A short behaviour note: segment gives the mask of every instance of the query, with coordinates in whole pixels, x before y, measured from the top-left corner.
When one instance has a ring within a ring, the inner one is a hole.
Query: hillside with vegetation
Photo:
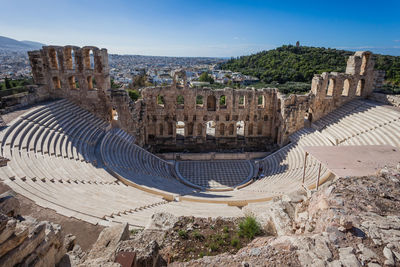
[[[254,76],[260,79],[261,83],[270,85],[279,84],[278,88],[285,93],[300,93],[309,88],[303,84],[310,84],[314,74],[319,74],[323,72],[330,72],[335,71],[344,73],[348,57],[354,54],[355,52],[328,48],[311,47],[303,46],[284,45],[275,49],[261,52],[252,55],[233,58],[221,65],[222,69],[240,72],[246,75]],[[391,93],[400,93],[400,56],[374,55],[376,69],[382,70],[386,70],[386,78],[384,90]],[[297,86],[301,89],[291,89],[296,82],[304,86]]]

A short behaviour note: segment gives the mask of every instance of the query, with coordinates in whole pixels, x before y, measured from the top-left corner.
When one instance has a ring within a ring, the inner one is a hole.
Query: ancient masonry
[[[252,89],[235,89],[227,88],[220,90],[188,88],[183,70],[175,72],[173,86],[163,87],[150,87],[142,90],[142,99],[134,102],[130,99],[126,91],[111,89],[109,71],[107,50],[94,47],[56,46],[45,46],[42,50],[29,52],[29,56],[34,80],[38,87],[38,95],[40,99],[66,98],[135,136],[138,145],[167,150],[178,150],[184,148],[211,150],[221,148],[229,149],[234,148],[258,148],[264,150],[272,149],[275,145],[282,146],[289,141],[289,135],[334,110],[350,100],[357,98],[365,98],[372,94],[373,88],[381,86],[383,79],[382,73],[374,70],[374,63],[369,52],[357,52],[348,58],[346,73],[332,72],[314,76],[310,92],[304,95],[281,95],[276,88]]]

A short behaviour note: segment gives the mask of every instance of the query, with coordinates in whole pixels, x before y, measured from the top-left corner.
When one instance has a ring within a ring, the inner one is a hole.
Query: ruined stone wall
[[[146,88],[141,92],[145,103],[145,123],[146,143],[160,147],[191,147],[200,146],[210,148],[236,149],[271,145],[276,142],[277,133],[276,128],[279,124],[277,110],[278,106],[276,89],[264,89],[260,90],[250,89],[235,90],[230,88],[214,90],[208,88],[200,89],[173,86],[171,87],[158,87]]]
[[[281,146],[288,142],[288,136],[298,130],[305,126],[309,126],[312,122],[317,120],[349,101],[358,98],[365,98],[371,95],[376,84],[376,79],[377,75],[374,71],[374,62],[372,59],[372,54],[369,52],[358,51],[354,55],[349,57],[345,73],[331,72],[329,73],[325,72],[319,75],[315,75],[312,81],[311,90],[307,95],[300,96],[298,95],[291,95],[288,97],[282,97],[282,121],[284,122],[281,126],[280,135],[278,142]]]
[[[229,88],[214,90],[207,88],[188,88],[184,71],[175,71],[173,86],[164,87],[150,87],[142,90],[142,98],[134,103],[123,89],[111,89],[108,62],[107,50],[89,46],[81,48],[73,46],[45,46],[42,50],[29,52],[29,56],[34,80],[39,87],[37,94],[42,98],[66,98],[135,136],[137,144],[151,148],[153,152],[168,151],[182,151],[239,150],[248,151],[273,149],[277,145],[283,145],[287,143],[291,134],[327,114],[352,99],[369,97],[375,87],[382,83],[382,74],[373,71],[374,63],[369,52],[357,52],[348,59],[346,73],[331,72],[313,76],[310,92],[304,95],[293,95],[287,96],[279,94],[277,89],[270,88],[260,89],[233,89]]]

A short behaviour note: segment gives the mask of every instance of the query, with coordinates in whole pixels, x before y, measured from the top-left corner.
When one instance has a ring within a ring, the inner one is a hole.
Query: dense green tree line
[[[310,47],[302,46],[298,47],[290,45],[286,45],[272,50],[260,52],[256,54],[231,59],[221,66],[223,69],[241,72],[241,73],[258,77],[262,82],[267,83],[277,82],[283,84],[290,82],[301,82],[310,83],[314,74],[318,74],[331,71],[344,72],[346,67],[347,59],[349,56],[354,54],[354,52],[327,48]],[[400,57],[381,55],[373,55],[376,62],[375,69],[386,70],[386,83],[394,87],[400,87]]]
[[[4,81],[0,83],[0,90],[8,89],[21,88],[24,86],[33,84],[33,82],[31,78],[25,78],[13,80],[6,77]]]

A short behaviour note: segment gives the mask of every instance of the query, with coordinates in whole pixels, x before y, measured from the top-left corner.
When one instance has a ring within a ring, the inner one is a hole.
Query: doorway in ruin
[[[207,139],[214,139],[215,137],[215,133],[216,123],[213,121],[207,121],[206,126],[207,127],[206,130],[206,135]]]
[[[185,123],[182,121],[178,121],[176,124],[176,139],[184,139],[185,133]]]
[[[365,81],[364,79],[360,79],[358,82],[358,83],[356,91],[356,96],[362,96],[363,94],[364,89]]]
[[[117,110],[113,107],[111,111],[111,120],[114,121],[118,121],[118,114]]]
[[[236,132],[237,138],[244,138],[244,130],[245,125],[244,121],[240,121],[236,122]]]
[[[313,121],[312,110],[310,109],[305,113],[304,122],[304,127],[311,127],[311,125]]]
[[[207,97],[207,110],[210,111],[215,111],[216,109],[216,100],[215,96],[211,95]]]

